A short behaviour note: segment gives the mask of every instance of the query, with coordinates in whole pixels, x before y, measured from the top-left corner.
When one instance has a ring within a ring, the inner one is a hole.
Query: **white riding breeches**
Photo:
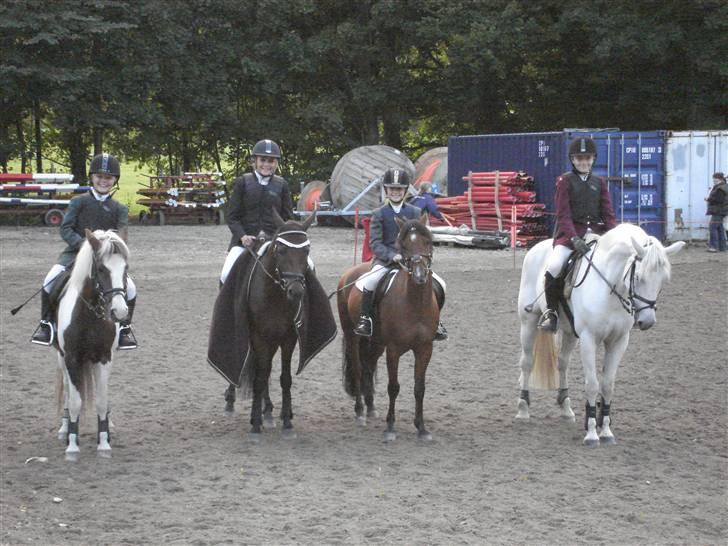
[[[230,271],[237,260],[247,249],[241,246],[234,246],[229,251],[226,257],[220,276],[220,282],[224,284],[228,276]],[[315,271],[315,266],[310,256],[308,256],[308,265],[310,270]],[[267,243],[261,247],[258,253],[260,256],[269,243]]]
[[[361,291],[366,290],[371,292],[375,290],[380,279],[385,275],[389,268],[381,264],[374,264],[371,269],[371,270],[363,274],[359,278],[354,285]],[[432,273],[433,280],[439,284],[442,288],[444,294],[446,290],[446,283],[440,276],[433,272]]]
[[[50,269],[43,282],[43,290],[50,295],[55,285],[56,279],[67,269],[64,265],[56,264]],[[126,300],[129,301],[135,298],[137,294],[135,283],[131,277],[127,274],[126,281],[127,285],[126,292]]]
[[[556,245],[552,250],[547,263],[546,271],[550,273],[555,278],[559,276],[568,258],[572,251],[570,248],[562,245]]]

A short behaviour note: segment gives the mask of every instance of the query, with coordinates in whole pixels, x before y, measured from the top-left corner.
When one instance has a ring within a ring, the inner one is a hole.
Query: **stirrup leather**
[[[55,328],[52,322],[45,320],[41,320],[36,328],[33,333],[30,341],[32,343],[44,346],[51,346],[55,338]],[[50,332],[50,336],[48,341],[42,340],[36,336],[42,331],[44,327],[47,327]]]
[[[137,341],[132,329],[130,325],[120,326],[119,334],[119,338],[118,343],[117,350],[131,350],[137,348]]]
[[[372,337],[373,323],[371,318],[367,316],[360,316],[359,320],[357,324],[354,329],[354,334],[365,337]]]

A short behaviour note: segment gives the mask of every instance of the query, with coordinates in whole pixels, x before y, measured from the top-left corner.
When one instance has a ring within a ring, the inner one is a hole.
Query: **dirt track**
[[[58,440],[53,388],[56,370],[54,351],[27,343],[39,313],[37,300],[13,318],[8,312],[36,289],[63,246],[55,229],[0,227],[1,276],[0,321],[0,457],[0,543],[5,544],[214,544],[226,543],[473,544],[723,544],[728,540],[727,341],[728,255],[708,255],[702,247],[691,247],[674,258],[673,279],[660,297],[657,326],[647,332],[635,332],[619,373],[613,411],[616,447],[589,450],[582,447],[583,392],[581,366],[574,356],[571,371],[572,402],[578,422],[566,425],[559,420],[554,393],[532,391],[531,422],[516,423],[518,333],[515,309],[522,252],[472,250],[441,247],[435,251],[435,269],[448,281],[448,300],[444,315],[452,339],[437,346],[428,373],[424,416],[435,441],[425,445],[415,440],[412,359],[401,364],[397,441],[383,444],[387,375],[380,369],[377,396],[380,418],[361,429],[355,425],[352,403],[343,392],[340,377],[340,336],[293,381],[296,440],[283,440],[278,429],[266,432],[257,446],[247,439],[249,402],[239,402],[234,418],[222,417],[224,381],[205,362],[209,322],[229,233],[226,227],[206,226],[131,227],[132,271],[140,293],[135,326],[142,347],[115,357],[111,386],[113,459],[95,457],[95,416],[81,424],[81,461],[66,463]],[[353,261],[351,229],[311,228],[312,252],[323,287],[332,290],[340,273]],[[281,406],[277,380],[270,385],[274,404]],[[36,456],[48,457],[47,462],[25,461]]]

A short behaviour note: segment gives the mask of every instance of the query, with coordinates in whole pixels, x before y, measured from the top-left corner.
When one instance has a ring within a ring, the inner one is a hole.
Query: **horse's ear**
[[[645,258],[644,257],[646,253],[646,249],[637,241],[635,239],[633,236],[630,236],[632,245],[636,252],[639,259]]]
[[[672,255],[677,253],[684,248],[686,244],[685,241],[678,241],[665,248],[665,251],[668,256]]]
[[[86,238],[89,242],[95,252],[96,252],[101,248],[101,244],[91,231],[87,228],[85,228],[85,234]]]
[[[285,222],[282,218],[278,212],[275,207],[271,207],[272,209],[272,217],[276,228],[280,228]]]
[[[422,211],[422,213],[419,219],[420,223],[424,224],[425,226],[427,223],[428,218],[428,214],[426,211]]]
[[[315,219],[317,211],[317,207],[316,207],[310,216],[303,222],[302,227],[303,231],[307,231],[307,229],[311,226]]]

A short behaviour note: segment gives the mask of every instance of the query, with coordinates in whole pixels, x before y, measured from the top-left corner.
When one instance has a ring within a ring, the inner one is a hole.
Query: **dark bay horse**
[[[294,348],[299,342],[300,358],[297,374],[336,334],[336,324],[326,296],[309,264],[310,242],[306,232],[316,216],[312,215],[304,222],[284,221],[274,212],[277,229],[264,253],[246,253],[236,262],[216,301],[208,351],[208,362],[228,379],[232,385],[247,391],[252,390],[251,437],[255,441],[262,430],[264,399],[267,412],[272,406],[268,397],[268,385],[274,356],[280,348],[282,401],[281,414],[283,436],[293,437],[291,389],[292,384],[291,361]]]
[[[86,239],[78,253],[68,281],[61,295],[56,313],[57,335],[54,345],[58,353],[58,359],[62,377],[59,381],[59,401],[63,401],[64,413],[58,438],[67,440],[66,459],[76,460],[80,452],[78,444],[79,428],[79,418],[84,401],[89,401],[93,395],[98,419],[97,454],[108,457],[111,453],[109,425],[108,383],[112,366],[112,347],[116,346],[119,329],[119,322],[127,317],[128,309],[125,299],[127,263],[130,252],[125,243],[114,231],[93,231],[86,230]]]
[[[353,287],[354,281],[369,270],[371,264],[367,262],[347,270],[340,279],[337,292],[337,304],[341,326],[344,333],[342,374],[346,392],[355,399],[356,420],[362,424],[367,421],[363,414],[364,400],[368,417],[375,417],[374,398],[374,381],[378,359],[386,349],[389,403],[385,441],[395,440],[395,402],[399,392],[398,369],[400,357],[411,349],[415,358],[415,385],[414,390],[416,406],[414,423],[420,439],[431,440],[431,435],[426,429],[423,416],[426,371],[432,355],[433,341],[439,318],[439,307],[433,290],[431,266],[433,250],[432,235],[422,220],[403,221],[397,218],[400,229],[398,244],[403,257],[401,269],[397,273],[390,288],[378,304],[372,338],[363,338],[352,333],[359,315],[361,292]]]

